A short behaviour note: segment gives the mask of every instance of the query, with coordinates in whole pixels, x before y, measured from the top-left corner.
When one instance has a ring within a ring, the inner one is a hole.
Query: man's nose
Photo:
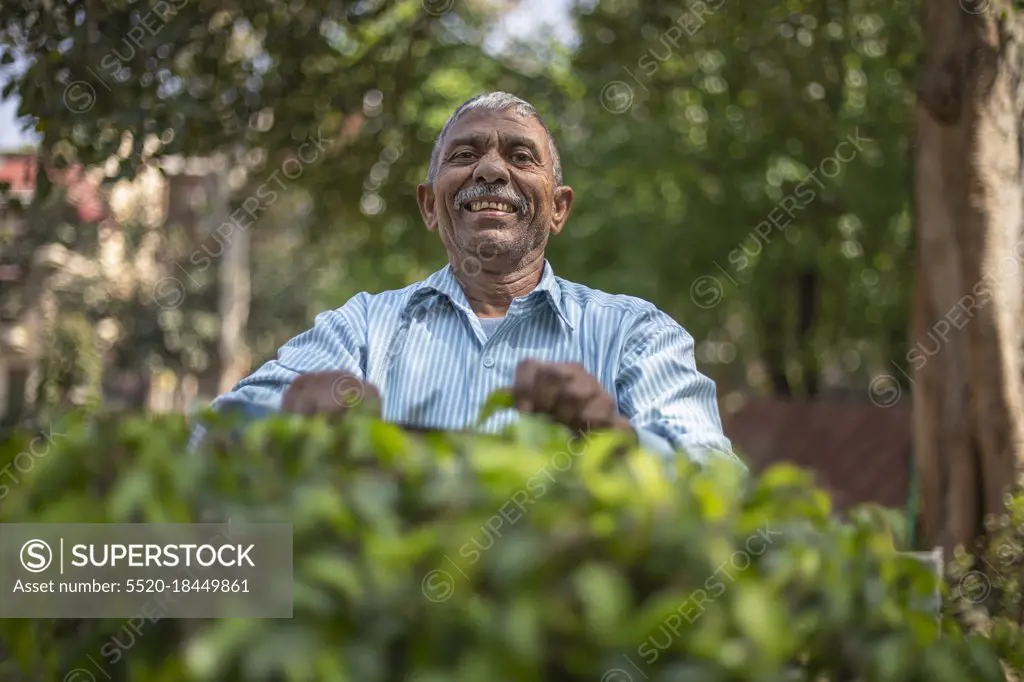
[[[501,155],[495,151],[491,151],[481,157],[476,166],[474,173],[474,180],[479,183],[488,183],[503,182],[507,183],[510,180],[507,165]]]

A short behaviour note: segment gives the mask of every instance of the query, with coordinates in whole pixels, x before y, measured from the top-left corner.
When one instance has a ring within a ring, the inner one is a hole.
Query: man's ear
[[[572,188],[568,186],[558,186],[554,192],[554,210],[552,216],[550,234],[557,234],[561,231],[571,211],[574,196]]]
[[[437,231],[438,225],[437,204],[435,195],[432,184],[426,183],[422,183],[417,186],[417,201],[422,218],[428,230],[433,231]]]

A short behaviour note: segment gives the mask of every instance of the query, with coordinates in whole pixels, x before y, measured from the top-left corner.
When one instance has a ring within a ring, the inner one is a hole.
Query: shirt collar
[[[433,273],[420,283],[410,296],[406,305],[407,310],[426,299],[439,294],[447,297],[458,307],[468,314],[472,314],[472,309],[449,264]],[[570,330],[575,327],[566,308],[561,286],[546,258],[541,279],[536,288],[524,297],[515,300],[529,300],[543,297]]]

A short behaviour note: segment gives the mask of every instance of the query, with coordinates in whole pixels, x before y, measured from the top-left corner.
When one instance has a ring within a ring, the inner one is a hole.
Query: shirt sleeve
[[[742,461],[733,453],[731,444],[723,432],[717,402],[716,386],[712,380],[699,372],[696,366],[693,337],[667,314],[656,309],[644,312],[635,324],[625,345],[617,379],[617,397],[620,412],[629,419],[637,434],[641,446],[654,453],[669,457],[680,451],[694,461],[705,463],[716,457],[726,458],[743,465]]]
[[[246,402],[279,411],[285,393],[294,379],[302,374],[327,371],[345,371],[364,380],[366,352],[366,307],[362,295],[357,295],[340,308],[323,312],[316,316],[313,327],[293,338],[280,348],[276,358],[267,362],[249,376],[241,380],[231,391],[216,398],[211,405],[215,408],[225,402]]]
[[[313,327],[293,338],[280,348],[276,357],[239,382],[232,390],[216,398],[210,405],[215,410],[231,408],[241,412],[245,417],[254,419],[280,410],[284,394],[294,379],[302,374],[325,371],[345,371],[365,380],[366,352],[366,307],[363,293],[352,298],[341,308],[323,312],[316,316]],[[207,429],[200,423],[195,426],[190,436],[189,451],[198,450]]]

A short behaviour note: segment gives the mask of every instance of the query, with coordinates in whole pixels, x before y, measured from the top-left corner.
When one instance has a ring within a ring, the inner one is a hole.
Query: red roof
[[[801,402],[776,399],[755,399],[733,414],[723,414],[724,430],[736,449],[756,473],[777,462],[790,462],[814,472],[821,487],[831,493],[834,505],[840,509],[871,501],[888,507],[905,508],[908,499],[912,450],[912,427],[909,401],[883,409],[865,401],[822,400]]]
[[[48,175],[55,184],[66,188],[68,203],[76,207],[79,219],[85,222],[98,222],[107,215],[107,205],[100,192],[100,180],[88,177],[82,165],[73,165],[63,169],[51,169]],[[0,183],[5,182],[10,183],[10,190],[18,192],[34,192],[38,161],[34,154],[0,154]]]
[[[23,154],[0,154],[0,183],[9,183],[11,191],[33,191],[35,186],[35,177],[37,165],[37,159],[35,155]]]

